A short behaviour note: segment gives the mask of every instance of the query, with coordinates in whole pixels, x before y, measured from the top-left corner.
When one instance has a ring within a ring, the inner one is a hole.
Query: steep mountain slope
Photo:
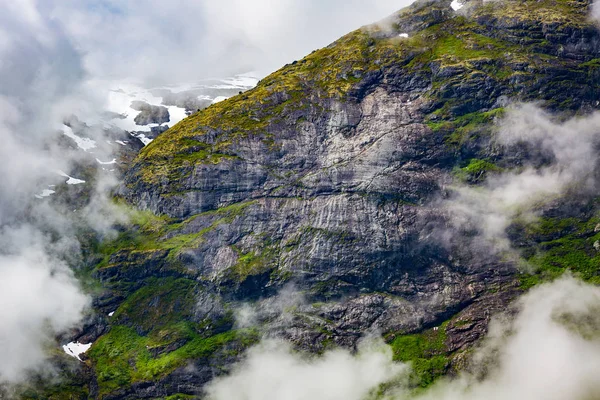
[[[505,309],[513,299],[533,284],[573,267],[587,279],[597,280],[598,260],[595,250],[598,205],[592,196],[577,192],[539,206],[541,224],[514,221],[509,234],[513,246],[525,249],[523,257],[541,268],[533,275],[523,274],[514,258],[472,249],[470,235],[460,231],[445,245],[435,231],[447,225],[448,214],[438,200],[447,196],[450,182],[479,185],[489,174],[522,166],[536,150],[525,147],[501,148],[489,140],[509,104],[530,100],[563,117],[592,112],[599,104],[600,32],[587,18],[589,1],[525,0],[496,2],[469,2],[456,12],[447,1],[419,1],[379,24],[360,29],[261,80],[256,88],[194,114],[168,130],[143,149],[127,173],[119,195],[131,212],[133,226],[123,226],[116,241],[90,244],[88,268],[80,273],[94,282],[96,311],[76,339],[95,342],[79,367],[86,370],[80,397],[119,398],[149,398],[200,395],[205,382],[220,374],[265,332],[287,338],[300,348],[315,352],[336,346],[353,347],[364,332],[377,329],[393,345],[397,360],[415,360],[415,386],[425,386],[438,376],[464,366],[469,347],[484,334],[490,316]],[[235,323],[235,312],[244,301],[254,303],[258,314],[249,328]],[[281,302],[280,291],[302,294],[303,301]],[[57,393],[74,393],[63,386]]]

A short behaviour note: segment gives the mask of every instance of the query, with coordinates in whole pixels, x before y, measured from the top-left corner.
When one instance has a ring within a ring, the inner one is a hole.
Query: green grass
[[[73,383],[78,378],[72,377],[71,380],[51,385],[46,384],[42,384],[37,387],[28,388],[23,390],[18,397],[19,399],[26,400],[86,400],[90,398],[88,389],[86,385],[81,383],[79,384]]]
[[[193,323],[199,285],[194,278],[177,278],[168,276],[147,278],[142,282],[129,282],[126,278],[104,283],[118,294],[124,295],[125,299],[111,318],[112,327],[109,333],[98,340],[88,354],[97,373],[100,390],[103,395],[138,381],[155,380],[186,364],[191,360],[210,356],[216,351],[226,351],[228,355],[235,354],[258,339],[256,334],[248,331],[218,333],[231,328],[231,316],[227,317],[229,322],[219,320]],[[105,268],[147,268],[148,261],[157,265],[151,267],[164,271],[175,268],[178,264],[174,257],[185,249],[198,245],[206,233],[222,224],[230,223],[243,214],[254,201],[248,201],[193,216],[183,221],[177,221],[150,213],[126,209],[130,215],[130,225],[125,227],[116,239],[94,244],[94,251],[103,258],[97,266],[100,271]],[[191,223],[197,224],[199,231],[195,233],[185,233]],[[163,254],[161,259],[153,260],[156,253]],[[169,255],[164,259],[165,249]]]
[[[505,108],[498,108],[488,111],[471,113],[450,119],[445,116],[446,108],[441,108],[431,115],[430,118],[426,124],[435,132],[440,132],[446,135],[446,143],[453,146],[460,146],[472,139],[484,134],[490,134],[492,131],[492,127],[495,120],[502,117],[505,112]]]
[[[405,335],[399,336],[392,340],[390,344],[393,350],[394,360],[411,363],[412,369],[410,380],[411,386],[424,388],[430,385],[439,377],[445,374],[449,366],[449,359],[446,353],[446,348],[445,344],[446,336],[446,329],[448,321],[440,326],[437,330],[431,329],[418,334]]]
[[[456,168],[453,172],[455,177],[460,180],[464,182],[475,183],[479,183],[485,180],[489,172],[498,172],[502,170],[501,168],[490,162],[485,160],[477,159],[471,159],[468,164],[464,167],[460,168]]]
[[[554,23],[561,24],[568,24],[574,27],[580,27],[589,24],[588,15],[588,2],[572,0],[544,0],[530,1],[510,1],[499,3],[487,2],[475,12],[475,16],[486,15],[497,18],[509,20],[519,20],[525,22],[542,22],[548,24]]]
[[[188,329],[187,342],[173,351],[154,356],[151,350],[165,344],[155,338],[138,335],[132,328],[117,325],[112,327],[111,331],[97,340],[88,353],[96,370],[100,394],[105,395],[120,388],[130,386],[133,382],[155,380],[171,372],[177,368],[186,365],[190,360],[210,357],[218,351],[230,347],[236,352],[257,342],[258,338],[257,333],[253,331],[231,331],[209,337],[203,337],[192,329]]]
[[[270,271],[277,267],[277,260],[280,254],[279,243],[274,243],[264,242],[262,248],[243,253],[238,250],[239,257],[237,263],[231,267],[226,272],[226,276],[240,282],[245,281],[248,277],[258,275]]]
[[[479,59],[483,58],[496,59],[501,57],[503,52],[512,46],[496,39],[479,34],[465,29],[469,27],[469,22],[462,21],[460,28],[463,32],[457,35],[451,34],[441,37],[435,41],[435,44],[429,55],[431,60],[441,60],[445,64],[450,65],[469,60]],[[439,29],[447,29],[445,26],[431,28],[432,30]]]
[[[171,325],[183,320],[189,320],[193,316],[196,298],[197,283],[193,280],[182,278],[151,278],[144,282],[144,286],[128,297],[121,305],[112,317],[117,321],[124,321],[142,331],[147,332]]]
[[[526,289],[540,283],[555,279],[565,272],[570,271],[582,279],[591,283],[600,284],[600,253],[593,245],[600,240],[600,233],[595,232],[595,228],[600,221],[596,216],[588,220],[579,220],[575,218],[542,218],[537,222],[526,229],[526,237],[535,241],[534,247],[529,249],[525,259],[535,268],[534,274],[521,274],[521,286]]]
[[[243,214],[247,207],[251,206],[256,201],[247,201],[195,215],[181,222],[177,222],[165,216],[156,216],[148,211],[140,211],[132,209],[126,210],[131,216],[131,224],[118,234],[117,238],[105,241],[95,246],[95,252],[102,256],[103,260],[98,264],[98,268],[108,267],[112,255],[123,250],[141,252],[147,251],[164,250],[168,251],[170,260],[174,261],[177,256],[187,249],[197,247],[201,242],[206,234],[223,224],[228,224]],[[179,233],[189,224],[197,218],[205,218],[209,221],[205,227],[194,233]]]
[[[589,68],[594,69],[600,68],[600,58],[595,58],[593,59],[588,61],[580,64],[579,67],[585,68]]]

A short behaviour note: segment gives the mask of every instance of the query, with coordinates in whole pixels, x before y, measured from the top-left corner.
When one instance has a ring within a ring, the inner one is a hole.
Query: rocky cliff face
[[[466,350],[482,336],[491,315],[504,309],[520,292],[546,275],[524,278],[513,259],[473,252],[466,238],[456,237],[449,247],[434,232],[447,223],[448,214],[438,200],[448,196],[448,185],[461,179],[474,186],[496,168],[512,169],[528,158],[528,150],[510,151],[493,145],[489,138],[508,104],[534,100],[547,109],[565,116],[593,111],[599,102],[600,32],[587,18],[589,1],[525,0],[483,3],[472,0],[456,12],[447,1],[419,1],[378,24],[362,28],[263,79],[256,88],[190,116],[145,147],[127,171],[119,196],[139,211],[131,211],[133,226],[122,227],[118,240],[93,246],[86,274],[102,283],[95,297],[96,316],[91,318],[79,339],[95,341],[83,368],[89,368],[88,394],[102,398],[148,398],[201,394],[204,383],[219,374],[264,332],[289,339],[300,348],[317,352],[333,346],[352,347],[367,330],[379,330],[391,344],[409,334],[444,345],[418,353],[420,386],[464,364]],[[587,198],[557,200],[539,211],[550,218],[576,218],[566,230],[513,228],[513,246],[536,250],[539,243],[572,235],[584,241],[593,235],[595,203]],[[253,328],[242,328],[233,322],[235,310],[244,302],[254,303],[258,314]],[[302,300],[282,306],[280,291],[301,293]]]

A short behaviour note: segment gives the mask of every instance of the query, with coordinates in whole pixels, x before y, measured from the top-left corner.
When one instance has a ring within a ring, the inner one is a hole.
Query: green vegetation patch
[[[494,2],[486,2],[475,11],[475,16],[486,15],[505,20],[512,21],[520,21],[530,23],[559,24],[567,24],[576,27],[580,27],[589,24],[588,15],[588,10],[589,2],[580,0],[518,0],[516,1]]]
[[[180,400],[195,399],[198,397],[193,395],[180,394],[176,394],[174,395],[168,396],[164,399],[167,400]],[[160,399],[155,399],[158,400]]]
[[[124,320],[138,329],[145,332],[161,328],[192,317],[196,300],[196,293],[197,283],[193,280],[182,278],[151,278],[146,281],[143,287],[128,297],[115,313],[114,317],[116,321]]]
[[[439,377],[443,375],[447,372],[450,361],[446,353],[446,329],[449,322],[446,322],[436,329],[430,329],[421,333],[408,335],[399,336],[392,340],[390,344],[393,350],[394,360],[411,363],[412,371],[409,381],[411,386],[424,388],[430,385]]]
[[[439,62],[441,67],[448,66],[467,66],[472,68],[476,65],[490,63],[494,64],[498,60],[504,60],[506,51],[516,48],[513,44],[475,32],[482,27],[465,18],[460,17],[429,28],[419,33],[423,41],[428,44],[428,50],[412,60],[410,66],[437,61]],[[493,75],[504,71],[490,70]]]
[[[25,389],[18,397],[23,400],[86,400],[90,398],[86,382],[76,382],[82,380],[81,377],[69,376],[63,382],[52,385],[47,383],[39,383],[37,387]]]
[[[96,267],[99,274],[108,269],[119,269],[118,280],[108,282],[113,290],[126,297],[110,320],[113,324],[110,331],[96,342],[88,354],[97,374],[100,391],[102,396],[135,382],[157,380],[193,360],[211,356],[217,351],[223,351],[226,356],[236,355],[242,349],[258,340],[257,333],[250,331],[230,331],[219,333],[231,328],[231,316],[215,321],[193,322],[199,285],[195,279],[181,278],[169,276],[148,278],[141,282],[131,282],[129,277],[138,275],[127,273],[128,268],[177,268],[178,262],[174,258],[187,248],[198,245],[204,235],[221,224],[230,223],[244,213],[245,209],[255,202],[249,201],[192,216],[182,222],[145,212],[129,209],[123,205],[124,211],[130,215],[130,225],[124,227],[115,239],[95,244],[94,251],[103,258]]]
[[[265,273],[276,268],[280,253],[279,242],[271,243],[266,241],[262,248],[245,252],[235,249],[239,255],[238,262],[226,271],[226,276],[238,282],[243,282],[249,277]]]
[[[522,287],[527,288],[557,278],[566,271],[571,271],[583,280],[600,285],[600,233],[597,228],[600,222],[600,218],[594,217],[586,221],[582,221],[575,218],[542,218],[536,223],[527,228],[526,237],[538,241],[533,247],[532,251],[525,255],[526,259],[535,269],[534,274],[522,274],[521,279]]]
[[[109,333],[103,336],[93,345],[88,354],[97,372],[99,389],[101,396],[105,395],[120,388],[127,387],[135,382],[156,380],[180,367],[185,365],[191,360],[210,357],[218,351],[229,348],[236,353],[258,341],[258,334],[254,331],[247,330],[241,331],[231,331],[209,337],[204,337],[189,328],[186,342],[174,351],[161,354],[154,355],[152,350],[165,344],[160,339],[138,335],[132,328],[118,325],[113,327]]]
[[[442,133],[446,136],[446,143],[453,146],[460,146],[467,142],[483,135],[489,135],[493,130],[493,125],[497,118],[501,118],[505,112],[505,108],[498,108],[488,111],[471,113],[449,120],[440,118],[440,114],[442,114],[446,111],[442,108],[432,115],[426,123],[432,131]]]
[[[499,172],[503,169],[488,161],[479,159],[471,159],[468,164],[464,167],[460,168],[456,168],[453,172],[455,177],[460,180],[464,182],[475,183],[479,183],[485,180],[489,172]]]
[[[102,268],[110,264],[111,256],[122,250],[139,252],[168,251],[168,257],[172,261],[186,249],[193,248],[199,245],[205,234],[215,229],[220,225],[231,223],[236,218],[242,215],[247,207],[251,206],[256,201],[246,201],[203,213],[195,215],[181,222],[177,222],[165,216],[157,216],[148,211],[128,210],[131,215],[131,224],[121,231],[115,239],[106,241],[96,245],[95,252],[101,255],[103,259],[97,267]],[[198,218],[204,218],[208,221],[207,226],[194,233],[181,233],[187,226]]]

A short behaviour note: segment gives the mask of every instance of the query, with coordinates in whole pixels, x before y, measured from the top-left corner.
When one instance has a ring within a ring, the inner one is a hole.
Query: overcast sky
[[[119,80],[134,77],[145,80],[159,80],[165,83],[186,82],[209,76],[219,76],[252,70],[265,74],[332,42],[342,35],[361,26],[381,19],[411,3],[410,0],[172,0],[46,0],[38,2],[38,8],[53,21],[58,23],[83,57],[85,69],[95,77],[101,76]]]

